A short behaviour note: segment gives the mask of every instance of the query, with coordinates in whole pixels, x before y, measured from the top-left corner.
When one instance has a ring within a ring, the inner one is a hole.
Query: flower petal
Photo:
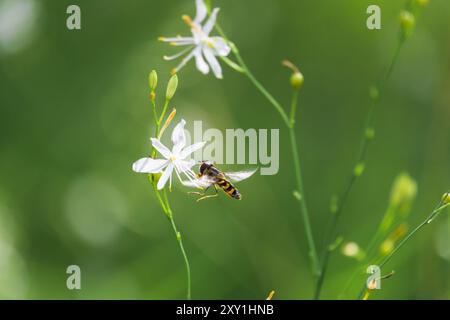
[[[214,55],[213,51],[209,48],[204,48],[203,51],[204,54],[206,59],[211,67],[212,70],[214,74],[218,79],[222,79],[222,70],[220,65],[217,59]]]
[[[192,49],[192,45],[191,47],[186,48],[180,52],[176,54],[169,56],[165,55],[164,57],[163,55],[164,60],[168,61],[176,59],[183,55],[188,51]]]
[[[177,72],[183,67],[191,60],[195,53],[195,49],[189,53],[189,54],[185,56],[178,66],[173,70],[176,72]]]
[[[217,16],[218,13],[220,9],[218,8],[214,8],[209,18],[205,24],[202,30],[207,36],[211,32],[216,22]]]
[[[157,189],[159,190],[163,189],[165,185],[169,179],[172,175],[173,170],[174,166],[172,162],[170,162],[167,166],[165,170],[159,180],[157,184]]]
[[[152,144],[153,146],[164,158],[169,159],[171,156],[172,155],[170,150],[160,142],[161,141],[155,138],[151,138]]]
[[[183,118],[175,127],[172,133],[172,134],[171,138],[174,145],[172,150],[172,154],[177,155],[179,154],[181,150],[185,147],[186,143],[186,138],[184,130],[184,125],[185,127],[186,122]]]
[[[197,24],[201,24],[201,23],[205,18],[207,14],[207,8],[205,2],[204,4],[204,0],[196,0],[196,16],[194,20],[195,23]]]
[[[208,74],[209,72],[209,67],[207,63],[205,61],[202,54],[201,47],[194,49],[195,53],[196,66],[199,71],[204,74]]]
[[[160,41],[164,42],[168,42],[173,45],[182,45],[193,44],[195,43],[195,39],[192,37],[167,37],[169,38],[163,37],[159,37]]]
[[[146,158],[142,158],[133,163],[132,167],[133,171],[140,173],[155,173],[159,172],[168,164],[167,160],[158,159]]]
[[[180,154],[180,159],[184,159],[190,155],[194,152],[202,148],[203,148],[206,143],[206,141],[202,141],[204,142],[199,142],[186,147],[186,148],[183,149]]]
[[[209,38],[213,41],[214,47],[212,48],[216,56],[228,56],[231,51],[231,47],[228,44],[223,38],[219,37],[211,37],[213,38]]]

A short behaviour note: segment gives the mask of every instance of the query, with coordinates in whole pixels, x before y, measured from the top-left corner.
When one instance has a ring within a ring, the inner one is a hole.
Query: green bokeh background
[[[173,62],[164,62],[162,56],[177,51],[155,40],[161,35],[189,34],[180,17],[184,13],[195,15],[193,1],[105,1],[32,1],[28,31],[17,38],[20,48],[11,52],[0,46],[0,298],[166,299],[185,298],[185,270],[172,230],[155,199],[146,176],[131,172],[131,163],[148,152],[152,126],[147,76],[151,68],[159,71],[161,99]],[[300,95],[300,116],[298,131],[305,186],[316,241],[321,245],[328,217],[330,195],[341,192],[354,164],[369,103],[367,90],[385,70],[397,41],[398,15],[405,1],[333,0],[216,0],[213,4],[222,8],[218,19],[255,74],[286,105],[289,101],[289,72],[279,64],[286,57],[299,65],[306,80]],[[224,65],[224,80],[199,74],[192,62],[179,73],[180,85],[172,104],[186,121],[204,120],[204,128],[281,128],[280,172],[275,176],[257,176],[239,185],[244,198],[239,202],[224,197],[198,204],[179,187],[171,193],[172,206],[191,261],[193,298],[212,299],[262,299],[274,288],[277,299],[311,299],[313,286],[301,216],[292,195],[294,184],[288,135],[276,113],[247,80]],[[376,114],[376,138],[369,151],[365,172],[352,192],[338,230],[345,238],[366,246],[388,204],[390,188],[395,177],[404,170],[418,181],[419,192],[409,219],[411,226],[420,223],[450,185],[450,65],[449,0],[432,0],[418,20],[414,35],[406,42]],[[447,213],[412,240],[382,271],[397,271],[372,298],[385,299],[450,299],[450,219]],[[336,299],[357,264],[354,260],[337,253],[332,258],[322,297]],[[82,31],[69,31],[66,27],[66,6],[77,3],[82,9]],[[382,30],[370,32],[366,27],[366,7],[373,3],[382,7]],[[82,290],[70,292],[66,287],[66,268],[73,263],[82,269]],[[244,166],[227,166],[235,170]]]

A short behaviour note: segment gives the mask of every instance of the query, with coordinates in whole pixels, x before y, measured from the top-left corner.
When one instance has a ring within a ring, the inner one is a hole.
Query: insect
[[[239,200],[243,197],[237,189],[231,182],[238,182],[244,180],[248,178],[256,172],[256,170],[233,172],[222,172],[215,166],[211,162],[205,161],[200,163],[198,177],[196,181],[196,185],[192,184],[188,184],[191,186],[195,186],[200,187],[204,189],[204,193],[198,192],[190,192],[190,194],[196,194],[202,196],[196,200],[199,201],[218,196],[218,188],[220,188],[230,197]],[[216,192],[214,195],[205,195],[206,191],[212,186],[213,186]]]

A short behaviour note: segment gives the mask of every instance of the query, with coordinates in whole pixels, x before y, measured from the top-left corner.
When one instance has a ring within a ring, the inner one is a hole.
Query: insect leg
[[[218,190],[216,185],[214,183],[213,187],[214,185],[215,194],[211,195],[205,195],[197,199],[197,202],[210,198],[213,198],[218,196]]]

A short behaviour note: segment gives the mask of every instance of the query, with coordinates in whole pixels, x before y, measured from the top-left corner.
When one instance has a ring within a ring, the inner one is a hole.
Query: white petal
[[[222,70],[220,65],[217,59],[214,55],[212,50],[209,48],[204,48],[203,51],[204,54],[206,59],[211,67],[212,70],[215,75],[218,79],[222,79]]]
[[[155,173],[159,172],[167,165],[168,161],[166,160],[147,158],[142,158],[133,163],[132,167],[133,171],[140,173]]]
[[[207,36],[211,32],[216,22],[218,11],[219,13],[219,8],[214,8],[211,14],[211,15],[205,24],[202,30]]]
[[[178,155],[183,148],[185,147],[186,143],[186,138],[184,130],[184,125],[185,127],[186,122],[183,118],[175,127],[172,133],[172,134],[171,138],[174,145],[172,151],[173,154]]]
[[[203,58],[201,48],[197,48],[193,51],[195,51],[195,54],[196,66],[199,71],[204,74],[208,74],[209,72],[209,67],[208,65]]]
[[[194,152],[202,148],[203,148],[206,143],[206,141],[202,142],[199,142],[186,147],[186,148],[183,149],[180,154],[180,159],[184,159],[190,155]]]
[[[213,41],[214,47],[212,48],[216,56],[228,56],[231,51],[231,47],[228,44],[223,38],[219,37],[211,37],[213,38],[209,38]]]
[[[175,69],[175,72],[178,72],[182,67],[186,65],[189,60],[191,60],[195,53],[195,49],[192,51],[184,58],[183,59],[180,63]]]
[[[189,48],[186,48],[180,52],[171,56],[163,56],[164,60],[168,61],[176,59],[181,56],[185,54],[185,53],[191,49],[193,48],[191,47],[187,47]]]
[[[153,146],[164,158],[169,159],[171,156],[172,155],[170,150],[165,146],[157,139],[153,138],[151,138],[152,144]]]
[[[194,20],[194,21],[196,24],[200,24],[205,18],[207,14],[207,8],[204,2],[204,0],[196,0],[196,16]]]
[[[194,44],[195,42],[194,38],[192,37],[171,37],[167,38],[165,37],[161,37],[159,41],[168,42],[174,45],[181,45]]]
[[[171,177],[174,166],[172,162],[170,162],[167,166],[165,170],[159,180],[157,184],[157,189],[159,190],[163,189],[165,185],[169,179]]]
[[[188,161],[182,160],[180,160],[176,161],[176,166],[179,168],[180,172],[192,171],[191,177],[195,178],[196,176],[191,169],[196,163],[196,161],[192,159]]]

